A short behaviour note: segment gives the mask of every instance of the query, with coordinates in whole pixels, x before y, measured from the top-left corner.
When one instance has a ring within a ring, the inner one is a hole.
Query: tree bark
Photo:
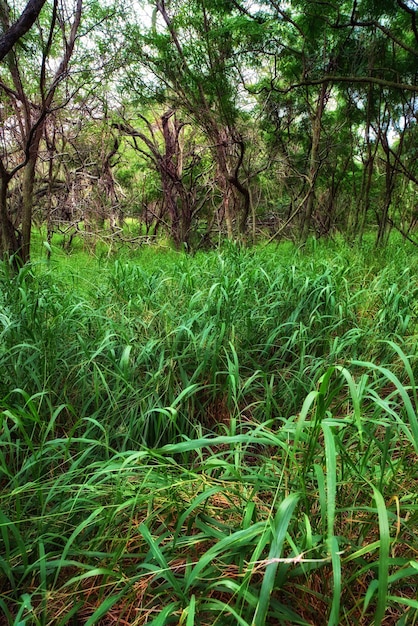
[[[35,180],[36,166],[39,148],[40,138],[36,137],[31,146],[29,159],[24,169],[22,191],[22,204],[23,206],[21,230],[22,236],[21,259],[24,264],[30,260],[30,245],[32,225],[33,201],[33,196]]]
[[[3,258],[9,257],[19,252],[20,243],[18,235],[8,215],[7,206],[7,194],[10,178],[1,164],[0,169],[0,257]]]

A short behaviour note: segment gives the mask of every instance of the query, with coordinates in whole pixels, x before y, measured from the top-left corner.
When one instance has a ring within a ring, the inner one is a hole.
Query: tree
[[[272,0],[249,8],[234,0],[234,4],[244,17],[264,26],[264,34],[251,51],[261,60],[269,59],[258,82],[248,88],[258,97],[266,118],[271,115],[270,135],[275,127],[280,136],[276,143],[288,167],[290,180],[298,176],[304,191],[293,193],[295,201],[286,223],[299,219],[301,239],[305,241],[320,210],[321,184],[321,170],[332,177],[333,151],[329,149],[325,121],[329,122],[331,112],[337,108],[357,110],[357,119],[351,129],[351,145],[362,143],[361,138],[365,137],[364,151],[356,154],[351,150],[352,165],[345,159],[344,171],[356,171],[356,159],[359,155],[364,164],[360,198],[354,219],[350,221],[356,233],[362,233],[370,214],[371,192],[377,174],[378,154],[387,154],[397,115],[404,115],[396,103],[403,102],[408,108],[412,108],[416,93],[416,59],[418,55],[416,18],[417,10],[415,3],[387,0],[377,3],[372,0],[345,1],[293,0],[285,4]],[[393,168],[396,158],[392,155],[392,160],[386,159],[386,191],[382,211],[375,212],[379,227],[378,243],[382,241],[389,217],[387,208],[396,180]],[[381,106],[381,112],[388,122],[388,112],[397,110],[386,125],[379,122],[382,118],[376,110],[377,101]],[[283,123],[291,109],[300,111],[293,119],[292,127]],[[309,141],[297,134],[304,123]],[[302,150],[307,157],[304,163],[298,156]],[[285,126],[288,140],[282,134]],[[305,101],[305,110],[298,104]]]
[[[0,69],[0,87],[5,99],[1,114],[3,124],[2,143],[2,153],[0,159],[0,253],[4,256],[18,253],[23,263],[29,260],[35,174],[41,142],[46,121],[53,109],[63,106],[71,97],[71,91],[69,87],[60,94],[60,89],[67,78],[81,20],[82,0],[77,0],[72,7],[61,5],[55,0],[51,12],[38,23],[39,50],[32,41],[33,51],[29,58],[25,54],[25,63],[20,53],[13,51],[8,54],[6,66]],[[20,206],[9,207],[8,194],[11,183],[18,175],[21,177]],[[9,11],[0,14],[4,31],[9,28]],[[70,25],[67,14],[62,11],[69,11],[73,14]],[[56,67],[55,71],[48,70],[50,63]],[[61,47],[61,57],[58,57],[57,46]]]
[[[240,127],[239,120],[236,62],[234,55],[234,45],[228,27],[232,9],[230,3],[224,0],[220,2],[197,0],[191,3],[160,0],[155,5],[153,26],[142,31],[137,25],[130,25],[127,35],[128,41],[135,42],[127,51],[125,88],[141,97],[151,92],[154,98],[173,110],[182,111],[199,127],[206,137],[217,165],[216,181],[221,201],[217,211],[218,219],[225,221],[228,238],[245,231],[250,210],[250,194],[242,178],[242,170],[246,149],[245,137]]]
[[[197,220],[207,203],[207,197],[211,190],[207,183],[206,172],[202,167],[203,155],[207,150],[207,146],[196,147],[194,133],[190,128],[190,124],[181,119],[173,109],[168,109],[160,115],[148,116],[136,113],[137,119],[135,125],[127,120],[116,122],[112,125],[123,135],[130,138],[130,144],[136,154],[145,159],[148,169],[153,168],[159,176],[162,196],[162,211],[155,217],[158,221],[169,220],[171,238],[178,249],[184,243],[188,248],[194,247],[197,233]]]

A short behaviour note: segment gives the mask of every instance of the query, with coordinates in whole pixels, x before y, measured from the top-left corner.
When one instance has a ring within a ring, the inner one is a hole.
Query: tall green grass
[[[0,542],[0,607],[6,624],[185,624],[236,624],[256,626],[267,624],[413,624],[418,622],[417,575],[418,482],[417,359],[417,276],[414,252],[397,245],[387,251],[385,259],[370,255],[370,249],[354,250],[339,242],[301,251],[284,248],[245,249],[230,245],[219,251],[187,257],[169,250],[154,253],[147,249],[132,258],[90,260],[84,279],[81,266],[54,255],[49,266],[41,260],[11,275],[6,265],[0,267]]]

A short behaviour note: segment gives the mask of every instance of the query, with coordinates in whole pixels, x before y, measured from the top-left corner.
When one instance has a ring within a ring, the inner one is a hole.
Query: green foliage
[[[0,343],[0,534],[0,607],[10,624],[86,623],[219,624],[319,623],[338,624],[383,623],[389,613],[407,624],[416,621],[415,577],[418,511],[414,496],[418,485],[413,461],[418,453],[416,252],[395,242],[384,255],[372,254],[367,238],[362,249],[352,249],[342,241],[329,246],[312,241],[303,252],[288,246],[247,249],[230,244],[215,252],[188,257],[170,250],[142,249],[134,258],[103,261],[57,259],[53,271],[40,261],[14,275],[1,265]]]

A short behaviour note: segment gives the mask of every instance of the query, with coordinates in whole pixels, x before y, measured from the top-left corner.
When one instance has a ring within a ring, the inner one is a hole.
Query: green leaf
[[[263,532],[265,525],[263,522],[259,522],[245,529],[237,531],[226,537],[218,542],[213,546],[204,554],[200,558],[189,574],[186,579],[185,591],[187,591],[195,582],[203,570],[220,554],[225,551],[233,551],[237,550],[243,545],[248,546],[248,543],[255,537],[259,535]]]
[[[272,541],[267,564],[260,592],[257,606],[253,617],[252,626],[265,626],[269,607],[271,593],[273,589],[277,569],[284,541],[290,521],[299,498],[299,494],[290,494],[286,499],[281,502],[277,510],[272,526]]]
[[[364,607],[365,611],[377,586],[378,595],[374,621],[375,626],[380,626],[384,618],[387,606],[388,581],[390,561],[389,557],[390,543],[390,537],[389,524],[386,506],[382,494],[373,486],[374,497],[376,502],[379,522],[379,531],[380,545],[378,567],[378,580],[371,583],[365,598]]]
[[[140,532],[150,547],[153,556],[161,568],[161,574],[163,578],[165,578],[176,592],[180,598],[185,599],[183,591],[178,581],[172,572],[170,567],[161,550],[157,543],[153,538],[149,530],[143,522],[139,527]]]

